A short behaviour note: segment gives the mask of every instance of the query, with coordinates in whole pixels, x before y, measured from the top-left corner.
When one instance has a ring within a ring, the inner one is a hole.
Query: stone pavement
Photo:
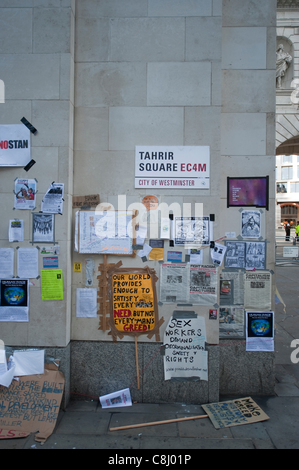
[[[295,349],[291,347],[292,340],[298,338],[299,349],[299,310],[298,297],[299,267],[276,267],[276,282],[279,293],[286,304],[286,310],[280,302],[275,308],[276,338],[275,344],[276,358],[276,396],[252,397],[269,417],[267,421],[216,430],[209,418],[117,431],[109,431],[110,427],[165,420],[188,416],[205,414],[201,405],[167,404],[135,404],[131,407],[103,410],[97,401],[72,401],[66,411],[61,411],[53,434],[48,439],[44,445],[35,442],[33,434],[25,438],[0,440],[0,449],[106,449],[103,458],[106,464],[109,458],[115,458],[143,456],[142,463],[132,460],[128,462],[136,466],[148,463],[167,464],[162,456],[165,454],[174,456],[169,463],[193,463],[195,449],[299,449],[299,364],[293,364],[290,358]],[[187,456],[189,451],[192,460],[179,461],[177,455]],[[239,397],[221,397],[221,400],[225,400]]]

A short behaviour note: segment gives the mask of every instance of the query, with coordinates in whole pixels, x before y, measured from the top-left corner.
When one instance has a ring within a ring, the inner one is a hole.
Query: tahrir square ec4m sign
[[[210,175],[210,146],[135,146],[135,188],[153,188],[151,187],[170,189],[209,189]]]

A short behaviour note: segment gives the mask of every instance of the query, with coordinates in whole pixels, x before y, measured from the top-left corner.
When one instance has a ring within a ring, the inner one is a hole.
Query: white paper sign
[[[30,137],[30,131],[25,125],[21,124],[17,124],[13,125],[0,125],[0,166],[26,166],[29,162],[31,158]]]
[[[39,274],[38,265],[38,248],[19,248],[17,251],[17,276],[20,278],[37,278]]]
[[[77,288],[76,295],[76,316],[85,318],[92,317],[97,317],[97,289],[93,288]]]
[[[0,248],[0,278],[12,278],[14,275],[14,249],[12,248]]]
[[[165,348],[164,363],[164,370],[165,380],[169,380],[172,378],[183,378],[198,377],[202,380],[208,380],[208,354],[205,350],[206,332],[204,317],[197,316],[193,318],[187,317],[181,318],[172,316],[164,333],[164,344]]]
[[[15,364],[15,370],[14,375],[17,376],[31,375],[42,374],[44,373],[44,356],[45,350],[31,350],[21,351],[16,350],[18,351],[14,351],[13,356]]]

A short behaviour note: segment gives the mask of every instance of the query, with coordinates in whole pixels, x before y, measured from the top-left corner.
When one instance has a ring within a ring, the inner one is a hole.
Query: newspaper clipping
[[[271,308],[271,276],[270,272],[267,271],[263,272],[246,272],[245,275],[245,300],[244,300],[246,308],[255,309],[264,309],[266,310]]]
[[[215,266],[209,265],[190,265],[190,289],[189,293],[190,295],[189,300],[190,302],[202,305],[214,305],[217,300],[217,277],[216,270]]]
[[[165,303],[188,302],[201,305],[214,305],[217,300],[217,271],[215,265],[202,265],[190,264],[173,263],[169,264],[163,264],[161,268],[161,277],[160,290],[161,288],[160,300]]]

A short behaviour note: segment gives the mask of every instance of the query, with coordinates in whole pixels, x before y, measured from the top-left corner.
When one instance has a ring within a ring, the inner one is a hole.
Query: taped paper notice
[[[13,354],[15,365],[15,369],[14,376],[22,376],[40,374],[44,374],[44,350],[25,350],[27,351],[16,350]]]
[[[76,293],[76,316],[85,318],[92,317],[97,317],[97,289],[93,288],[92,289],[82,288],[77,288]]]
[[[41,280],[42,300],[63,300],[63,275],[61,269],[51,269],[49,270],[41,270]]]

